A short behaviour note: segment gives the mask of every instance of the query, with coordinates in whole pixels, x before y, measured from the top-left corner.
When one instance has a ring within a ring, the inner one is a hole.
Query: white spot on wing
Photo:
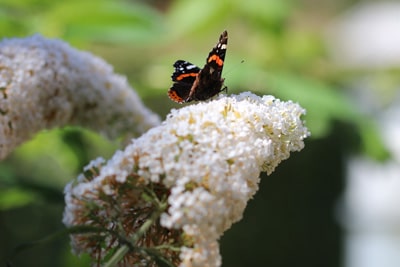
[[[188,65],[187,68],[188,70],[196,68],[196,66],[194,65]]]

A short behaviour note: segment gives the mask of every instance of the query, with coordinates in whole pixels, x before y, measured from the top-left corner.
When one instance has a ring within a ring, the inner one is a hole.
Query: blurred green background
[[[312,135],[306,142],[304,150],[282,163],[270,177],[263,175],[258,193],[248,206],[242,220],[225,233],[221,241],[223,266],[326,266],[340,266],[343,258],[343,232],[334,213],[344,187],[344,157],[350,153],[362,153],[381,161],[388,156],[372,120],[361,112],[353,102],[348,89],[349,81],[367,70],[361,69],[344,69],[332,62],[328,54],[325,36],[327,28],[334,18],[359,1],[351,0],[330,1],[248,0],[217,1],[213,0],[173,1],[94,0],[90,1],[71,0],[65,1],[41,0],[2,0],[0,4],[0,34],[1,38],[22,37],[38,33],[50,38],[59,38],[79,49],[86,50],[104,58],[121,74],[126,75],[147,106],[164,118],[171,108],[181,107],[168,99],[166,93],[171,83],[172,64],[179,59],[187,60],[202,67],[209,52],[224,29],[229,31],[229,40],[223,76],[231,94],[249,90],[259,95],[271,94],[281,99],[297,102],[307,110],[306,123]],[[107,140],[95,133],[82,129],[68,127],[40,133],[31,141],[22,145],[0,164],[0,258],[3,262],[11,257],[14,247],[19,244],[42,238],[64,227],[61,222],[64,205],[63,192],[64,185],[75,178],[90,160],[100,156],[109,158],[120,145],[115,141]],[[79,259],[70,253],[69,238],[66,236],[20,253],[12,261],[14,266],[89,266],[85,257]]]

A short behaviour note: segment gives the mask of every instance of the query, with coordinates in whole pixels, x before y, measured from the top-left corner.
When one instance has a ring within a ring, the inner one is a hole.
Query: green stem
[[[129,251],[130,250],[128,246],[127,245],[123,245],[116,251],[109,261],[104,264],[104,267],[109,267],[116,266],[123,258]]]
[[[167,207],[167,203],[163,202],[158,202],[157,200],[157,210],[154,211],[148,220],[147,219],[135,234],[134,234],[130,240],[130,245],[131,243],[133,248],[134,247],[137,241],[144,235],[154,222],[158,219],[162,212],[164,212]],[[111,259],[107,261],[104,265],[104,267],[110,267],[114,266],[120,262],[123,258],[130,250],[129,246],[127,245],[123,245],[117,250],[111,258]]]
[[[171,251],[179,252],[181,251],[181,247],[175,247],[169,244],[168,245],[164,245],[154,246],[153,249],[158,250],[167,249]]]

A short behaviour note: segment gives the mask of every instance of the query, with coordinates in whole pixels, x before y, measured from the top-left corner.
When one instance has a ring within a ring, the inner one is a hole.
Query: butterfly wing
[[[177,60],[174,64],[175,69],[171,77],[173,82],[178,82],[193,83],[196,78],[198,73],[200,72],[200,68],[193,64],[187,61],[181,60]]]
[[[168,95],[171,100],[178,103],[183,103],[187,101],[189,94],[190,90],[192,86],[191,84],[179,82],[175,82],[171,87],[168,92]]]
[[[219,75],[221,75],[224,63],[227,45],[228,38],[228,34],[226,30],[220,35],[220,37],[218,42],[215,46],[210,52],[207,58],[206,63],[210,68],[210,72],[211,70],[212,72],[216,70]]]
[[[195,65],[189,62],[181,60],[179,60],[174,63],[175,70],[171,77],[173,82],[174,82],[168,92],[168,95],[170,99],[178,103],[182,103],[187,101],[189,94],[194,82],[196,79],[201,69]]]
[[[213,97],[222,91],[227,89],[224,86],[223,88],[224,80],[221,76],[224,63],[227,46],[228,36],[227,31],[224,31],[220,36],[218,43],[213,47],[208,56],[204,68],[200,72],[197,78],[196,82],[196,86],[192,87],[188,97],[187,101],[194,100],[199,101],[203,101]]]

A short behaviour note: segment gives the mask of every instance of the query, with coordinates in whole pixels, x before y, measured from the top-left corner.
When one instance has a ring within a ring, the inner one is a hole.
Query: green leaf
[[[5,189],[1,189],[0,192],[0,210],[4,210],[13,209],[27,205],[35,201],[35,196],[37,195],[33,193],[33,192],[17,188],[9,188]]]
[[[377,160],[382,161],[387,160],[391,156],[383,141],[381,136],[375,123],[368,121],[363,121],[359,123],[361,139],[362,143],[363,153]]]
[[[180,36],[185,35],[189,32],[197,32],[201,28],[207,28],[207,26],[212,26],[216,27],[214,23],[217,22],[221,23],[221,15],[224,16],[227,14],[226,12],[229,5],[227,1],[202,0],[204,1],[175,1],[170,8],[170,10],[166,15],[166,21],[169,26],[174,28],[172,34],[176,34],[176,36]],[[221,31],[221,32],[225,29],[224,28],[218,29],[217,28],[217,32]]]
[[[284,0],[248,0],[244,1],[240,0],[235,0],[231,2],[233,2],[237,11],[240,11],[241,15],[247,19],[255,22],[255,26],[271,26],[281,28],[285,25],[284,21],[290,14],[292,10],[294,5],[290,1]]]
[[[46,35],[55,36],[63,36],[70,40],[86,40],[117,43],[122,42],[142,41],[145,42],[154,41],[160,31],[161,17],[154,9],[136,2],[93,0],[91,1],[61,1],[45,14],[41,14],[37,16],[35,21],[40,31]]]

